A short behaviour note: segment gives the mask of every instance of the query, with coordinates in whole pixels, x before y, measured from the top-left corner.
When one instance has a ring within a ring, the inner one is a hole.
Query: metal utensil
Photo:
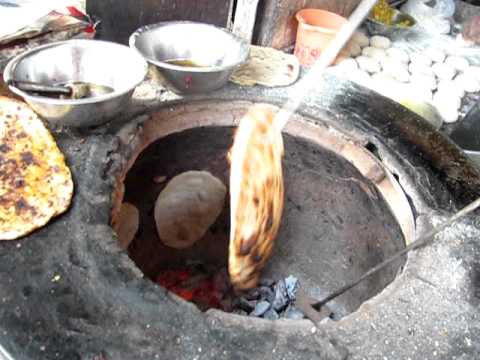
[[[18,81],[10,80],[6,85],[12,86],[24,91],[54,96],[64,96],[73,99],[81,99],[83,98],[94,97],[113,92],[113,89],[107,86],[83,82],[74,82],[63,84],[46,85],[41,83],[22,81]]]
[[[371,35],[383,35],[389,37],[399,34],[409,32],[417,23],[415,19],[411,16],[400,11],[396,9],[393,9],[393,15],[391,24],[386,24],[376,20],[372,16],[368,17],[366,21],[366,25],[368,30]],[[406,26],[402,25],[401,24],[407,21],[410,25]]]
[[[98,84],[109,87],[113,90],[107,93],[85,98],[70,98],[64,99],[35,95],[13,86],[9,87],[11,91],[23,98],[35,111],[52,125],[78,127],[99,125],[121,113],[128,104],[135,88],[146,76],[148,66],[145,60],[137,53],[126,46],[110,42],[95,40],[84,40],[76,39],[43,45],[23,53],[11,60],[7,65],[3,74],[4,82],[17,81],[23,81],[44,84],[66,84],[79,83]]]
[[[129,42],[130,47],[138,51],[162,76],[171,90],[177,93],[188,94],[201,93],[216,90],[226,84],[233,71],[247,60],[249,53],[249,43],[222,28],[207,24],[185,21],[173,21],[171,22],[163,22],[143,27],[134,32],[130,37]],[[197,66],[183,66],[191,61]],[[178,65],[181,61],[184,65]]]
[[[465,117],[456,127],[450,136],[453,141],[459,145],[470,158],[480,167],[480,100],[470,110]]]
[[[322,307],[329,302],[359,284],[372,275],[383,269],[397,259],[411,251],[417,249],[435,241],[435,236],[458,220],[480,207],[480,197],[457,212],[444,222],[416,240],[408,245],[403,249],[397,252],[379,264],[375,266],[366,272],[357,279],[343,286],[332,292],[321,300],[310,304],[310,306],[317,310],[321,310]]]

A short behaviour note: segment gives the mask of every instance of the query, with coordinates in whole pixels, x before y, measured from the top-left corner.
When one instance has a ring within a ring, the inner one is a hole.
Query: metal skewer
[[[435,236],[446,228],[454,223],[459,219],[470,213],[479,207],[480,207],[480,198],[479,198],[457,212],[447,220],[438,226],[416,240],[384,261],[369,270],[357,279],[337,289],[321,300],[310,305],[318,311],[326,304],[337,297],[354,287],[369,277],[404,255],[411,251],[422,247],[435,240]]]
[[[318,85],[326,68],[330,65],[358,27],[367,16],[378,0],[363,0],[356,8],[349,18],[347,23],[343,25],[336,36],[330,43],[326,50],[322,52],[320,56],[309,71],[300,82],[296,88],[294,93],[289,94],[289,100],[284,104],[275,117],[275,126],[280,130],[285,126],[293,114],[301,104],[304,98],[312,88]]]

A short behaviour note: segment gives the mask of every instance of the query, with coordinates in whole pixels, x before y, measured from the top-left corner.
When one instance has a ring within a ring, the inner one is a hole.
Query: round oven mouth
[[[301,289],[311,297],[320,299],[343,284],[353,280],[413,240],[415,235],[414,216],[407,197],[395,177],[377,156],[378,146],[366,137],[355,137],[329,125],[295,114],[284,129],[285,153],[284,165],[285,177],[285,203],[284,218],[273,253],[262,275],[266,283],[292,276],[299,279]],[[252,103],[243,101],[228,102],[206,101],[161,109],[145,120],[131,143],[129,160],[119,174],[113,198],[112,223],[117,222],[123,202],[129,202],[138,208],[140,216],[139,230],[128,248],[130,257],[148,278],[157,283],[167,273],[176,275],[193,271],[193,266],[209,264],[216,269],[225,269],[228,251],[229,210],[227,201],[222,212],[205,236],[189,249],[177,250],[164,246],[155,231],[152,210],[156,197],[172,177],[189,170],[207,170],[228,185],[228,161],[226,155],[232,143],[234,129]],[[407,260],[401,259],[388,268],[331,302],[332,318],[339,319],[355,311],[366,301],[383,291],[398,275]],[[206,306],[202,310],[218,307]]]

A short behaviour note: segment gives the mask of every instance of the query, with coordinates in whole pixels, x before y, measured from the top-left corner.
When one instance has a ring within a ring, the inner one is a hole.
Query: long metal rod
[[[14,360],[12,356],[7,352],[1,344],[0,345],[0,360]]]
[[[322,75],[326,68],[331,64],[355,31],[360,25],[371,10],[378,0],[363,0],[356,8],[349,18],[347,23],[342,26],[338,33],[325,50],[316,61],[312,67],[295,88],[295,92],[289,94],[289,100],[284,104],[275,117],[275,126],[280,130],[285,126],[293,114],[301,104],[304,98],[312,88],[322,83]]]
[[[369,277],[407,253],[413,250],[423,246],[435,240],[435,236],[462,217],[472,212],[480,206],[480,197],[456,213],[446,221],[415,241],[410,244],[387,259],[369,270],[356,280],[339,288],[321,300],[313,304],[312,307],[318,310],[324,305],[357,285]]]

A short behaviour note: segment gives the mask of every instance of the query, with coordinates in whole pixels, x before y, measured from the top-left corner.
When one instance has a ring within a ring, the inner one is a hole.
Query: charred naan
[[[281,132],[273,123],[275,114],[273,109],[266,105],[258,105],[248,111],[246,116],[241,119],[230,154],[231,167],[230,180],[231,210],[231,228],[229,248],[229,273],[231,281],[236,289],[247,289],[256,286],[262,269],[271,253],[281,220],[284,198],[284,189],[282,169],[283,143]]]
[[[0,96],[0,240],[12,240],[27,234],[45,225],[51,218],[64,212],[69,206],[73,192],[73,184],[70,171],[65,162],[64,157],[57,146],[54,139],[38,117],[26,104]]]

